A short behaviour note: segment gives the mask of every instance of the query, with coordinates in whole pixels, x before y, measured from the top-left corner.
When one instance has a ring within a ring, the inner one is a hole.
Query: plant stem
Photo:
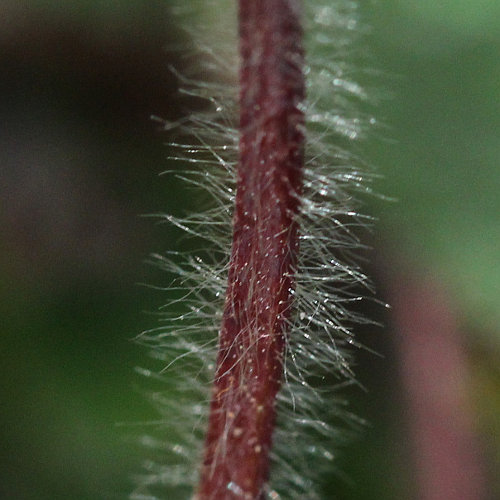
[[[219,348],[200,483],[196,496],[197,500],[263,499],[269,474],[269,456],[275,419],[275,402],[283,375],[283,357],[291,310],[291,302],[298,248],[298,230],[296,220],[300,205],[303,160],[304,116],[301,107],[304,97],[303,55],[299,3],[295,0],[239,0],[239,29],[241,64],[240,75],[240,133],[237,190],[233,223],[233,241],[225,306],[219,338]]]
[[[408,422],[413,445],[415,475],[419,500],[480,500],[488,497],[481,453],[474,429],[473,414],[469,396],[467,359],[463,343],[457,327],[456,316],[443,287],[437,280],[428,278],[417,279],[400,274],[394,278],[391,293],[391,302],[393,306],[393,320],[399,335],[396,339],[402,382],[408,406]]]

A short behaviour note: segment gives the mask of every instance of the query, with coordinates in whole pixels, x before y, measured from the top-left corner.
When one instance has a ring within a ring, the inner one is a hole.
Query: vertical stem
[[[283,356],[290,316],[291,300],[298,247],[297,218],[300,203],[304,134],[304,118],[301,106],[304,96],[302,33],[298,0],[239,0],[239,31],[241,60],[240,79],[240,134],[237,191],[233,225],[233,241],[225,306],[219,340],[219,348],[200,483],[196,497],[200,500],[263,499],[269,472],[269,456],[275,419],[275,402],[283,374]]]
[[[415,476],[417,482],[419,500],[481,500],[488,497],[481,455],[474,429],[472,409],[469,399],[466,355],[457,327],[455,314],[441,286],[435,280],[412,280],[399,275],[392,290],[393,317],[398,334],[397,343],[402,382],[407,400],[409,423],[413,441],[413,451],[416,469]]]

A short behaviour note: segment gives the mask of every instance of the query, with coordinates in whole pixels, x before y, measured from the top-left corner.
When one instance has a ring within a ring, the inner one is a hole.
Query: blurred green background
[[[157,173],[168,169],[166,137],[149,118],[152,113],[167,119],[180,118],[183,111],[168,64],[183,68],[177,52],[165,49],[186,38],[168,11],[168,2],[155,0],[73,1],[64,2],[3,0],[0,6],[0,133],[0,323],[2,327],[0,377],[0,498],[22,500],[104,499],[127,498],[144,457],[134,442],[136,423],[157,418],[142,396],[147,382],[134,374],[134,366],[148,364],[146,353],[130,340],[141,331],[156,326],[155,310],[169,297],[138,283],[165,286],[169,279],[143,263],[150,253],[176,248],[175,232],[139,215],[187,207],[185,190]],[[474,423],[483,451],[491,498],[500,491],[494,472],[500,463],[500,196],[500,85],[500,2],[493,0],[422,2],[388,0],[363,3],[360,14],[368,27],[369,71],[359,71],[359,80],[375,89],[377,119],[381,125],[362,147],[366,158],[381,174],[375,189],[398,201],[367,200],[366,212],[379,218],[369,242],[374,248],[370,269],[384,302],[398,273],[432,276],[446,291],[464,340]],[[354,443],[340,454],[338,469],[325,486],[325,499],[381,499],[412,498],[415,487],[411,461],[400,448],[405,439],[404,404],[390,327],[358,332],[363,342],[383,356],[359,352],[357,371],[366,391],[352,390],[352,408],[371,423]],[[369,305],[365,314],[391,326],[390,314]]]

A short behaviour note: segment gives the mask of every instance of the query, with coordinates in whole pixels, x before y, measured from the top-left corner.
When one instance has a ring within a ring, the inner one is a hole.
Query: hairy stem
[[[263,499],[269,472],[269,455],[275,418],[275,402],[283,374],[283,356],[290,314],[298,247],[297,218],[300,202],[303,159],[304,119],[301,103],[304,99],[303,54],[299,3],[295,0],[239,0],[239,29],[241,64],[240,75],[240,132],[237,192],[233,223],[233,241],[225,306],[219,338],[219,348],[201,476],[196,498],[200,500],[217,499]]]

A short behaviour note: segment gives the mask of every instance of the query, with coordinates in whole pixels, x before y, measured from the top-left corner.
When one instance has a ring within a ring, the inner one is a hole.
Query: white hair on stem
[[[320,499],[318,488],[322,472],[329,469],[337,446],[346,437],[346,429],[360,421],[348,412],[346,403],[333,392],[354,381],[350,351],[357,345],[350,328],[354,324],[368,321],[352,312],[352,304],[362,299],[358,293],[360,283],[371,293],[369,281],[356,265],[353,253],[362,246],[356,234],[356,226],[367,224],[367,218],[357,212],[356,194],[369,192],[370,170],[352,151],[375,119],[360,114],[356,103],[367,99],[366,91],[350,78],[353,72],[349,62],[355,40],[360,33],[355,2],[340,0],[331,2],[307,1],[304,16],[305,31],[307,98],[305,109],[307,126],[304,183],[299,220],[300,248],[290,327],[286,339],[283,385],[278,395],[277,424],[273,437],[272,467],[267,496],[271,499]],[[194,46],[178,48],[194,63],[178,77],[182,93],[205,100],[207,107],[175,123],[164,123],[171,136],[172,159],[180,163],[183,169],[166,172],[183,180],[196,194],[207,193],[206,211],[185,216],[161,215],[165,220],[202,243],[199,251],[187,253],[175,252],[154,256],[155,264],[176,277],[169,288],[177,297],[162,309],[162,326],[140,334],[138,342],[147,346],[153,358],[161,364],[159,370],[137,369],[140,373],[160,382],[158,391],[148,394],[160,417],[149,428],[141,443],[150,449],[143,473],[136,478],[137,488],[131,496],[133,500],[190,499],[197,481],[217,352],[217,335],[221,324],[231,245],[231,221],[235,194],[238,135],[237,122],[237,61],[236,16],[232,3],[224,0],[175,0],[171,7],[190,36]],[[339,428],[324,421],[324,414],[339,419]],[[337,381],[328,388],[317,383],[324,378]],[[237,495],[236,485],[228,489]]]

